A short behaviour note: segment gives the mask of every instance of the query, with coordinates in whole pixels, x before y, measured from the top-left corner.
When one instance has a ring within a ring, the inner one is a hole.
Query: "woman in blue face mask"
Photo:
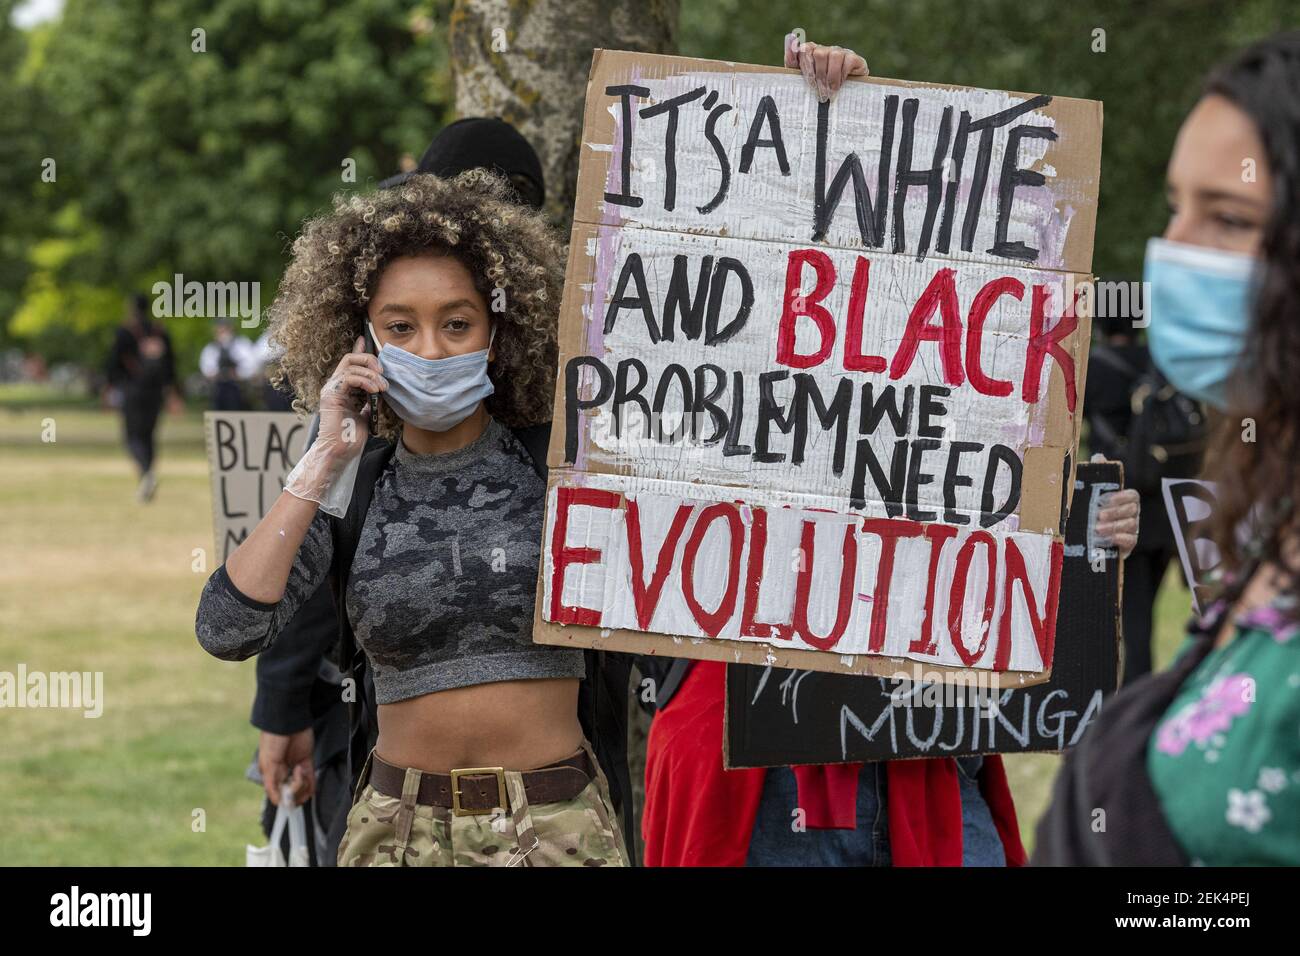
[[[1271,268],[1265,242],[1276,199],[1274,164],[1269,162],[1263,130],[1235,98],[1225,75],[1216,81],[1188,117],[1178,136],[1168,168],[1166,190],[1171,215],[1163,236],[1148,242],[1144,274],[1149,300],[1147,333],[1154,361],[1177,388],[1217,409],[1227,408],[1229,382],[1245,356],[1257,286]],[[1295,276],[1294,247],[1278,249],[1274,270]],[[1290,227],[1274,226],[1273,243],[1285,246]],[[1249,395],[1234,396],[1249,405]],[[1287,285],[1284,277],[1274,296]]]
[[[306,224],[272,310],[272,334],[284,351],[280,369],[306,408],[320,410],[320,431],[266,516],[207,582],[197,611],[196,632],[203,647],[219,658],[238,661],[268,648],[305,599],[330,578],[339,608],[341,667],[353,676],[352,699],[372,694],[378,732],[354,731],[356,791],[338,856],[339,865],[627,865],[627,856],[608,782],[586,728],[595,726],[591,653],[531,642],[545,497],[545,441],[558,363],[557,320],[562,278],[561,253],[541,215],[513,204],[505,179],[473,169],[448,180],[421,174],[378,194],[339,197],[332,212]]]
[[[1300,32],[1263,40],[1214,73],[1179,133],[1166,174],[1171,218],[1162,238],[1151,240],[1147,253],[1148,332],[1153,358],[1173,384],[1218,411],[1218,430],[1206,457],[1208,479],[1216,482],[1218,500],[1209,526],[1221,554],[1216,600],[1192,626],[1186,643],[1169,671],[1142,679],[1115,696],[1061,769],[1051,806],[1040,822],[1033,862],[1048,864],[1300,864],[1300,535],[1294,506],[1300,482]]]

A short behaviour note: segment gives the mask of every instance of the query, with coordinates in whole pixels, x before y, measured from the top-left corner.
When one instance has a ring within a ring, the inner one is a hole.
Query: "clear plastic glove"
[[[350,501],[360,459],[369,431],[369,395],[384,392],[388,386],[377,357],[365,351],[364,338],[359,337],[352,352],[346,354],[320,392],[319,413],[320,426],[316,439],[286,478],[285,490],[300,498],[317,502],[324,512],[343,518]]]
[[[1101,507],[1098,511],[1092,532],[1107,543],[1113,544],[1119,551],[1121,559],[1127,558],[1135,548],[1137,541],[1140,511],[1140,496],[1135,489],[1123,489],[1102,496],[1100,500]],[[1106,461],[1101,454],[1093,454],[1091,461],[1096,462]]]
[[[821,102],[830,101],[850,75],[870,75],[866,61],[853,51],[836,46],[824,46],[802,39],[802,30],[786,34],[784,46],[784,65],[788,68],[799,68]]]

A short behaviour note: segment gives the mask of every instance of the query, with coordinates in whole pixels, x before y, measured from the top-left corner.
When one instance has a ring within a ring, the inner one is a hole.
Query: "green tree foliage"
[[[0,346],[14,335],[50,358],[77,357],[97,365],[108,329],[120,319],[122,295],[179,272],[189,281],[260,281],[262,306],[269,304],[300,224],[339,190],[364,189],[396,170],[403,154],[417,154],[451,114],[452,80],[446,44],[452,0],[69,0],[61,19],[24,34],[8,25],[15,0],[0,0],[0,164],[8,178],[0,197]],[[800,26],[810,39],[852,47],[865,55],[875,75],[1101,99],[1106,106],[1095,272],[1137,276],[1145,240],[1164,227],[1163,173],[1173,138],[1209,67],[1243,43],[1293,24],[1295,0],[1162,0],[1059,3],[1030,0],[826,0],[760,4],[745,0],[688,0],[682,4],[677,46],[682,54],[754,62],[777,63],[784,33]],[[169,324],[183,361],[190,361],[210,332],[205,319],[175,319]],[[57,181],[41,182],[42,160],[57,161]],[[355,160],[355,183],[345,181],[343,163]]]
[[[99,357],[107,354],[112,340],[112,326],[122,315],[122,295],[112,286],[97,285],[64,275],[69,265],[98,252],[104,241],[101,233],[84,222],[74,202],[63,207],[46,224],[46,232],[29,247],[25,261],[27,272],[21,305],[9,325],[9,332],[49,362],[98,363]],[[191,353],[200,343],[190,342],[185,344]]]
[[[451,91],[445,49],[434,5],[392,0],[155,0],[127,3],[69,0],[60,20],[53,24],[34,73],[31,103],[44,103],[53,113],[33,123],[42,131],[43,149],[59,163],[55,203],[65,214],[46,222],[46,242],[34,247],[42,261],[25,285],[29,301],[10,325],[28,335],[56,326],[70,331],[119,321],[122,293],[179,272],[189,281],[260,281],[263,308],[272,298],[292,240],[306,217],[325,208],[336,191],[372,188],[375,181],[395,172],[404,153],[417,155],[445,119]],[[179,319],[169,325],[189,354],[210,332],[205,320]]]
[[[683,3],[679,45],[684,55],[762,63],[780,63],[783,35],[799,26],[810,40],[853,48],[867,59],[872,75],[1096,99],[1104,102],[1103,154],[1094,271],[1103,276],[1140,276],[1145,241],[1163,231],[1167,216],[1163,185],[1164,171],[1175,136],[1209,69],[1237,48],[1270,33],[1295,26],[1296,0],[1236,0],[1232,3],[1184,0],[1037,2],[1030,0],[909,0],[797,0],[771,5],[738,0]]]
[[[6,185],[0,192],[0,346],[9,342],[3,318],[12,314],[19,304],[22,289],[31,269],[27,252],[40,236],[54,185],[41,182],[42,162],[50,154],[46,151],[45,136],[52,128],[51,118],[25,68],[31,47],[39,47],[44,32],[25,33],[11,25],[10,18],[17,0],[0,0],[0,105],[0,169],[5,171]]]

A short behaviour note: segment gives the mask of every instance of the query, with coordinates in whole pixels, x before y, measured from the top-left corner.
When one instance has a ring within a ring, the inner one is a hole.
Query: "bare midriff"
[[[581,747],[583,732],[577,717],[578,678],[502,681],[437,692],[378,707],[379,733],[375,753],[389,764],[440,773],[472,767],[501,767],[507,770],[527,770],[542,767],[570,756]]]

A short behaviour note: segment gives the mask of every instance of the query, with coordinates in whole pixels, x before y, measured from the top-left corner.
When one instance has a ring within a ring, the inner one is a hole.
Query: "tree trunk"
[[[532,144],[540,156],[545,179],[546,212],[567,238],[574,204],[586,86],[593,49],[597,47],[659,53],[675,52],[679,0],[455,0],[451,16],[450,43],[455,86],[455,105],[458,116],[498,116],[515,126]]]
[[[531,143],[540,155],[545,181],[547,215],[568,241],[575,198],[587,80],[593,51],[596,47],[658,53],[675,53],[679,0],[455,0],[451,16],[450,42],[457,116],[498,116],[515,126]],[[628,756],[632,780],[635,832],[639,845],[641,809],[644,796],[644,761],[649,719],[629,694]]]

